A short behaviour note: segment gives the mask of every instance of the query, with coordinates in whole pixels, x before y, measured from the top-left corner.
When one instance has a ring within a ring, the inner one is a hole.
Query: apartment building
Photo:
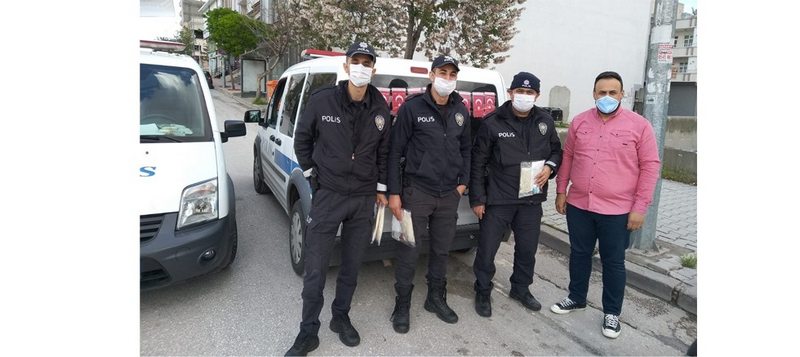
[[[696,116],[697,100],[697,43],[698,39],[697,32],[697,11],[685,12],[683,4],[678,3],[677,15],[673,37],[673,48],[672,55],[673,59],[668,116]]]

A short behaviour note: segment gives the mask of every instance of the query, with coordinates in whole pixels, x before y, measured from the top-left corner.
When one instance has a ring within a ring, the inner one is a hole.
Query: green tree
[[[217,46],[228,54],[238,58],[243,53],[255,49],[258,44],[258,38],[251,29],[250,25],[253,20],[230,9],[226,8],[218,8],[208,12],[205,16],[209,33],[209,40],[214,42]],[[231,80],[232,86],[235,90],[235,84],[233,78],[233,73],[231,73]]]
[[[183,26],[180,30],[178,30],[172,38],[164,37],[158,37],[158,40],[182,43],[185,46],[183,50],[178,52],[190,56],[193,54],[194,44],[194,35],[192,30],[187,27]]]

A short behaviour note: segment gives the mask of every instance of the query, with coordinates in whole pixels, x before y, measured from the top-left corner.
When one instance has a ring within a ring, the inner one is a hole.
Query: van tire
[[[298,199],[293,202],[290,216],[289,235],[289,252],[292,268],[298,276],[302,276],[304,271],[304,242],[306,226],[306,218],[302,208],[301,201]]]
[[[258,149],[254,150],[253,173],[254,187],[255,191],[259,194],[265,194],[270,193],[270,189],[264,181],[263,172],[259,158],[259,154]]]

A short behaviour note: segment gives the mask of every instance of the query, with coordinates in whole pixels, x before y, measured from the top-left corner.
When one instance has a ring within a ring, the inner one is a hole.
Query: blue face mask
[[[613,112],[618,108],[619,102],[618,100],[612,97],[608,96],[603,97],[596,100],[596,106],[600,112],[605,114],[609,114]]]

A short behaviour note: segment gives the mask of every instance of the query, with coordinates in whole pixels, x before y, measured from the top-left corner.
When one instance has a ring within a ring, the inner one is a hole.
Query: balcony
[[[676,31],[684,29],[689,29],[697,27],[697,17],[692,17],[694,18],[686,19],[680,19],[676,21],[675,29]]]
[[[693,46],[689,47],[674,47],[672,50],[672,54],[673,58],[692,57],[698,56],[697,55],[697,48],[696,46]]]
[[[671,81],[674,82],[697,82],[697,73],[693,73],[681,72],[673,71]]]

